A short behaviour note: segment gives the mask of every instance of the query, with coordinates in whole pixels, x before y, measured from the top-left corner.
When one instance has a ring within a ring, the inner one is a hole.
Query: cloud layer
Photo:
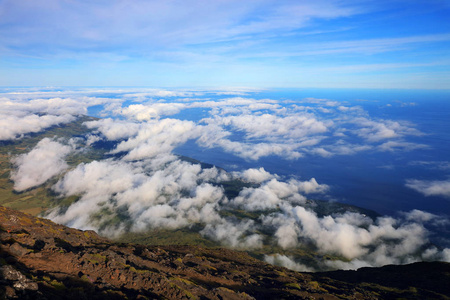
[[[416,210],[398,217],[380,217],[374,220],[360,213],[349,212],[332,215],[318,216],[313,207],[307,205],[306,194],[324,194],[329,187],[319,183],[314,179],[307,181],[290,180],[280,181],[264,170],[247,170],[242,173],[245,180],[259,186],[254,188],[244,188],[236,198],[227,198],[220,183],[238,177],[238,173],[230,174],[216,168],[204,169],[171,156],[164,159],[160,157],[142,161],[133,161],[112,159],[81,164],[66,174],[54,187],[54,191],[64,197],[79,196],[79,200],[64,209],[56,208],[46,216],[57,222],[83,229],[93,229],[105,235],[114,237],[127,232],[140,232],[155,228],[177,229],[195,225],[203,227],[200,234],[223,245],[243,249],[252,249],[274,244],[287,251],[307,244],[322,255],[332,255],[343,258],[319,263],[319,269],[345,268],[350,269],[365,266],[381,266],[387,264],[400,264],[423,260],[447,260],[446,252],[429,246],[428,231],[424,225],[431,222],[440,223],[441,217]],[[307,270],[304,262],[276,254],[266,257],[267,261],[298,269]],[[222,213],[236,209],[258,214],[258,219],[227,217]],[[165,163],[157,164],[154,160]]]
[[[394,217],[385,216],[372,219],[362,213],[344,212],[324,215],[318,206],[307,199],[324,199],[334,187],[317,178],[274,175],[261,167],[228,172],[216,167],[207,168],[185,161],[176,155],[175,150],[189,141],[206,150],[216,149],[254,163],[264,157],[276,156],[284,162],[321,157],[328,159],[338,155],[356,155],[362,152],[370,154],[382,152],[399,153],[427,147],[417,142],[422,134],[413,123],[372,117],[363,107],[344,102],[310,98],[299,101],[229,97],[230,92],[207,91],[179,92],[149,90],[137,92],[109,90],[74,93],[68,97],[57,97],[53,94],[9,94],[3,100],[2,115],[16,119],[17,124],[3,123],[6,139],[15,139],[57,124],[69,122],[92,107],[101,105],[98,114],[107,117],[83,123],[90,132],[84,137],[86,148],[105,141],[110,147],[104,158],[68,168],[65,158],[74,148],[70,143],[48,138],[43,139],[29,152],[13,159],[14,170],[11,175],[16,191],[20,192],[43,184],[56,176],[60,176],[52,190],[61,198],[72,197],[73,203],[50,210],[46,216],[56,222],[82,229],[93,229],[106,236],[115,237],[128,232],[141,232],[157,228],[174,229],[195,227],[202,236],[226,246],[244,249],[260,249],[268,245],[294,255],[275,254],[266,256],[267,261],[300,270],[346,268],[405,263],[421,260],[449,260],[449,250],[430,246],[427,224],[443,224],[442,217],[417,210]],[[447,196],[447,181],[408,180],[407,186],[428,195]],[[295,249],[306,245],[321,255],[333,255],[336,259],[323,261],[312,267],[295,254]],[[230,182],[240,186],[232,196],[225,191]],[[104,92],[115,96],[108,99],[91,95]]]
[[[183,101],[154,99],[132,95],[141,104],[123,105],[117,102],[111,106],[105,106],[104,114],[118,115],[126,119],[121,121],[106,119],[86,123],[87,128],[96,129],[106,139],[112,141],[122,140],[112,153],[116,153],[129,151],[128,159],[139,159],[155,155],[159,152],[170,151],[189,140],[195,140],[200,147],[209,148],[220,148],[224,151],[249,160],[254,160],[273,155],[293,160],[309,155],[318,155],[324,157],[331,157],[335,155],[351,155],[361,152],[373,150],[383,152],[409,151],[426,147],[426,145],[410,142],[406,138],[423,135],[412,123],[371,118],[360,106],[345,106],[339,103],[324,99],[304,99],[304,105],[285,103],[270,99],[257,100],[250,98],[235,97],[216,100],[182,99]],[[191,120],[172,119],[171,116],[190,112],[196,111],[197,119]]]

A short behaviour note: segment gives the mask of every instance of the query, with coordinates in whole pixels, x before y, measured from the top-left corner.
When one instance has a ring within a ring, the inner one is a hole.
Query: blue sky
[[[413,1],[369,1],[338,0],[292,1],[247,0],[211,1],[78,0],[0,0],[0,86],[130,86],[177,87],[242,86],[267,88],[271,87],[372,88],[414,88],[437,89],[450,88],[450,0]]]

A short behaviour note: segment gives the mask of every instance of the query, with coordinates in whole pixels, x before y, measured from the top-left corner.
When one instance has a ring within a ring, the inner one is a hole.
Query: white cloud
[[[342,102],[330,100],[328,99],[313,98],[309,97],[311,98],[306,98],[302,100],[302,102],[316,104],[320,104],[329,107],[336,107],[341,105],[342,103]]]
[[[251,234],[254,230],[254,222],[251,220],[242,221],[236,224],[222,220],[221,222],[213,224],[207,224],[201,232],[205,236],[221,243],[228,246],[235,248],[242,248],[246,249],[259,248],[262,246],[262,237],[258,234]]]
[[[7,1],[3,22],[10,24],[9,31],[4,33],[5,45],[14,46],[19,49],[39,40],[47,46],[53,45],[55,49],[75,49],[82,51],[99,47],[103,49],[120,45],[122,51],[145,54],[151,49],[156,49],[208,42],[221,41],[251,40],[249,36],[253,37],[270,33],[288,32],[305,26],[310,19],[327,19],[348,16],[361,12],[362,7],[326,0],[322,0],[312,3],[307,2],[299,3],[278,3],[251,1],[245,5],[238,1],[198,3],[197,1],[189,1],[178,3],[140,0],[126,5],[121,1],[111,1],[107,8],[99,3],[60,3],[54,0],[49,0],[43,5],[37,5],[32,2]],[[248,18],[256,13],[262,18]],[[55,29],[53,24],[65,24]],[[80,15],[80,11],[86,12]],[[18,18],[23,22],[17,22]]]
[[[261,183],[277,176],[270,173],[266,171],[262,167],[258,169],[251,168],[246,170],[242,172],[234,172],[233,175],[244,180],[244,181],[256,183]]]
[[[292,270],[300,272],[312,272],[315,270],[303,264],[296,262],[295,259],[289,257],[285,255],[278,254],[274,254],[272,255],[265,255],[264,257],[264,261],[271,264],[283,267],[285,267]]]
[[[310,151],[310,153],[318,155],[324,157],[332,157],[334,154],[331,152],[321,147],[317,148],[315,148]]]
[[[426,196],[439,196],[443,197],[450,198],[450,180],[444,180],[438,181],[440,180],[430,181],[426,180],[408,179],[406,185],[406,186],[417,191],[418,192]]]
[[[52,98],[33,98],[37,96],[41,96],[41,91],[36,94],[23,93],[13,94],[15,93],[6,94],[11,98],[0,98],[0,140],[7,140],[21,138],[26,134],[39,132],[52,126],[69,123],[76,120],[76,116],[84,115],[88,112],[88,107],[113,102],[120,102],[123,100],[89,97],[82,95],[77,95],[77,98],[62,98],[58,97]],[[61,96],[66,96],[72,93],[71,91],[56,93]]]
[[[116,160],[95,161],[88,164],[81,164],[66,174],[54,187],[54,191],[64,196],[79,195],[81,199],[70,206],[61,214],[58,208],[49,213],[48,217],[55,221],[79,228],[85,229],[89,228],[98,230],[104,234],[114,232],[109,228],[102,228],[104,223],[120,211],[128,217],[122,223],[114,225],[126,230],[139,231],[154,227],[179,228],[192,223],[210,223],[220,220],[216,206],[224,197],[222,188],[208,183],[223,177],[219,170],[202,170],[199,165],[195,165],[170,158],[172,159],[154,169],[152,164],[148,162],[131,162]],[[111,213],[102,213],[100,219],[92,217],[105,210]],[[115,235],[123,233],[116,230]]]
[[[298,185],[298,191],[304,193],[308,194],[315,193],[324,193],[329,190],[329,186],[325,184],[318,184],[315,178],[312,178],[308,181],[304,181],[300,182],[300,181],[293,180],[289,181],[294,183]]]
[[[109,140],[123,140],[110,153],[115,153],[126,152],[126,159],[131,160],[138,160],[146,158],[156,157],[160,154],[170,154],[175,147],[184,143],[189,139],[198,138],[202,133],[202,127],[197,127],[194,122],[173,119],[150,120],[147,122],[138,123],[127,121],[116,121],[112,119],[102,119],[102,120],[86,122],[85,124],[88,128],[95,129],[103,134]]]
[[[313,178],[309,181],[300,181],[292,179],[286,182],[281,182],[274,178],[264,183],[259,187],[253,188],[244,188],[236,198],[230,200],[230,204],[240,207],[250,211],[256,211],[276,209],[286,201],[296,204],[304,204],[306,200],[302,193],[308,194],[311,193],[322,193],[328,190],[328,186],[324,184],[318,184],[316,180]]]
[[[0,98],[1,107],[1,111],[6,111],[15,115],[19,114],[23,114],[23,115],[36,113],[54,115],[84,115],[88,112],[88,107],[98,105],[124,102],[120,99],[115,99],[92,97],[85,95],[89,91],[84,92],[64,91],[60,91],[58,92],[34,92],[8,93],[4,94],[9,98]]]
[[[204,108],[211,109],[210,114],[217,117],[213,118],[206,118],[200,121],[201,122],[209,124],[214,124],[217,122],[214,119],[220,120],[223,116],[232,115],[249,115],[256,114],[261,115],[260,111],[270,111],[276,114],[285,112],[286,108],[282,107],[276,100],[268,99],[258,100],[250,98],[235,97],[233,98],[227,98],[213,101],[212,100],[192,102],[186,107],[191,108]]]
[[[198,137],[200,133],[196,128],[195,123],[188,121],[184,121],[173,119],[163,119],[158,121],[150,121],[142,125],[137,135],[119,143],[115,149],[110,153],[128,152],[128,154],[124,157],[129,160],[139,160],[145,158],[155,157],[159,154],[165,153],[169,153],[177,146],[183,144],[188,140]]]
[[[162,116],[171,115],[175,114],[181,111],[186,105],[179,103],[153,103],[144,105],[142,104],[134,104],[124,108],[121,108],[120,111],[115,111],[116,114],[122,115],[129,119],[140,121],[147,121],[153,119],[158,119]]]
[[[356,213],[346,213],[341,215],[318,217],[315,213],[300,206],[285,204],[281,206],[282,212],[269,214],[261,217],[266,228],[272,227],[275,232],[274,236],[279,246],[285,249],[294,249],[302,243],[312,243],[316,245],[318,253],[332,254],[346,258],[347,262],[340,260],[327,260],[323,262],[322,268],[343,269],[354,269],[366,266],[380,266],[388,264],[401,264],[424,260],[443,260],[447,259],[445,250],[441,251],[428,246],[428,232],[423,225],[423,222],[429,222],[440,217],[416,210],[404,214],[405,218],[396,219],[389,217],[380,217],[375,221],[363,215]]]
[[[15,167],[11,174],[11,178],[14,182],[14,190],[21,191],[41,185],[51,178],[61,173],[68,168],[68,166],[64,159],[73,149],[73,147],[61,144],[48,138],[44,138],[28,153],[20,155],[12,159],[12,162]]]
[[[227,139],[221,139],[205,141],[202,136],[202,139],[200,139],[198,144],[204,147],[212,148],[217,147],[221,147],[225,151],[248,160],[257,160],[263,157],[274,155],[283,157],[286,159],[297,159],[303,156],[303,154],[295,150],[300,146],[296,144],[267,143],[248,143],[232,141]]]
[[[283,117],[279,117],[271,114],[264,114],[262,115],[244,115],[219,117],[217,116],[213,119],[204,119],[203,122],[210,124],[212,123],[221,126],[231,126],[234,130],[246,132],[246,139],[258,139],[263,137],[267,140],[272,140],[276,141],[290,139],[300,139],[310,135],[327,132],[327,126],[331,125],[317,120],[313,117],[304,115],[299,115]]]
[[[421,222],[425,222],[429,221],[438,217],[438,216],[433,214],[415,209],[407,213],[404,213],[406,219],[409,220]]]
[[[422,144],[400,141],[388,141],[378,146],[379,151],[389,151],[391,152],[400,150],[403,151],[410,151],[418,149],[424,149],[429,148],[429,146]]]
[[[412,125],[408,123],[389,120],[376,120],[376,121],[360,117],[362,118],[356,118],[351,122],[362,128],[356,131],[357,135],[371,142],[377,142],[383,140],[396,138],[401,137],[407,135],[421,135],[422,133],[416,129],[412,127]]]
[[[109,140],[118,140],[128,138],[137,135],[142,126],[141,124],[127,121],[116,120],[109,118],[105,119],[102,119],[94,121],[89,121],[84,123],[85,126],[90,129],[95,129],[101,133]]]
[[[298,159],[306,153],[326,157],[337,155],[351,155],[363,151],[408,151],[425,147],[425,145],[408,142],[403,139],[410,135],[420,135],[413,125],[406,122],[386,120],[372,120],[360,106],[346,106],[345,112],[335,110],[327,112],[328,116],[324,116],[319,109],[329,107],[340,107],[342,103],[325,99],[308,99],[303,101],[318,105],[317,107],[311,107],[310,113],[305,113],[304,107],[294,104],[283,107],[279,101],[271,99],[258,100],[250,98],[236,97],[216,100],[205,99],[205,101],[178,99],[168,101],[162,100],[157,101],[144,99],[144,103],[129,105],[123,108],[120,101],[114,101],[104,112],[125,116],[133,121],[121,121],[109,119],[87,122],[87,126],[92,129],[96,128],[109,140],[126,139],[116,151],[128,151],[129,145],[139,145],[139,149],[129,155],[129,159],[137,159],[158,154],[158,147],[168,151],[190,139],[196,140],[199,146],[209,148],[221,148],[226,152],[234,154],[247,160],[257,160],[263,157],[274,155],[289,159]],[[162,119],[162,117],[180,112],[185,109],[194,109],[204,107],[211,117],[195,121],[186,121]],[[188,129],[185,133],[179,134],[174,121]],[[152,126],[159,129],[160,133],[149,133]],[[180,135],[176,143],[171,137],[172,132],[174,136]],[[356,137],[360,139],[350,143],[348,139]],[[166,91],[172,97],[172,91]],[[166,136],[168,142],[163,142]],[[337,141],[334,137],[341,137]],[[153,91],[148,95],[157,93]],[[144,120],[149,122],[137,122]]]
[[[199,96],[204,94],[204,92],[196,91],[195,92],[189,91],[178,91],[170,90],[152,89],[148,88],[142,89],[138,89],[132,88],[134,89],[130,89],[129,93],[124,94],[123,97],[129,98],[133,98],[137,100],[145,100],[149,98],[158,97],[165,97],[163,98],[172,97],[188,97]]]
[[[292,219],[290,222],[281,223],[277,230],[276,229],[275,235],[278,245],[282,247],[284,249],[293,248],[297,247],[299,240],[298,242],[298,237],[300,233],[300,229],[295,223]]]
[[[57,116],[53,115],[44,115],[42,116],[34,114],[23,116],[17,116],[4,114],[0,114],[0,140],[9,140],[21,138],[28,133],[34,133],[39,132],[43,130],[52,126],[71,122],[75,120],[75,117],[68,115]]]

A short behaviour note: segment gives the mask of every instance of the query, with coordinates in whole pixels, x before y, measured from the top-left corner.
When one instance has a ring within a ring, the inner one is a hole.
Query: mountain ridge
[[[245,252],[222,248],[212,249],[195,246],[147,246],[112,242],[92,232],[74,229],[4,207],[0,207],[0,298],[5,299],[392,299],[402,297],[421,299],[425,298],[449,299],[446,287],[450,272],[450,263],[421,263],[416,265],[374,268],[382,278],[393,270],[383,270],[389,268],[397,270],[398,280],[405,284],[389,286],[386,282],[369,281],[366,269],[365,281],[361,281],[362,276],[360,270],[317,273],[301,273],[268,264],[251,257]],[[430,286],[423,268],[436,271],[432,277],[435,284]],[[441,285],[442,288],[429,289]]]

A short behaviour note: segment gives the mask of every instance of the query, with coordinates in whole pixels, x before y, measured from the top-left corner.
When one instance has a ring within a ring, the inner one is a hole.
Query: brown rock
[[[409,276],[403,271],[396,273],[390,269],[386,269],[398,278],[407,278],[420,285],[415,290],[398,283],[395,289],[384,288],[390,283],[386,281],[373,281],[374,285],[368,286],[357,281],[358,274],[366,274],[366,284],[374,273],[379,276],[378,270],[352,274],[349,278],[346,274],[304,274],[266,264],[242,252],[225,249],[212,249],[190,246],[165,246],[155,247],[136,245],[115,244],[90,231],[80,231],[55,224],[51,221],[33,217],[0,206],[0,259],[7,264],[0,267],[0,297],[20,297],[24,299],[165,299],[334,299],[342,298],[357,299],[378,299],[380,294],[384,298],[423,298],[448,299],[445,288],[437,288],[438,285],[444,286],[448,283],[445,276],[450,273],[450,264],[440,263],[434,266],[436,284],[431,284],[419,276],[428,276],[422,272],[413,272],[407,268]],[[382,274],[380,278],[389,278]]]
[[[23,247],[18,243],[16,242],[9,247],[9,251],[12,255],[21,257],[29,252],[29,250]]]

